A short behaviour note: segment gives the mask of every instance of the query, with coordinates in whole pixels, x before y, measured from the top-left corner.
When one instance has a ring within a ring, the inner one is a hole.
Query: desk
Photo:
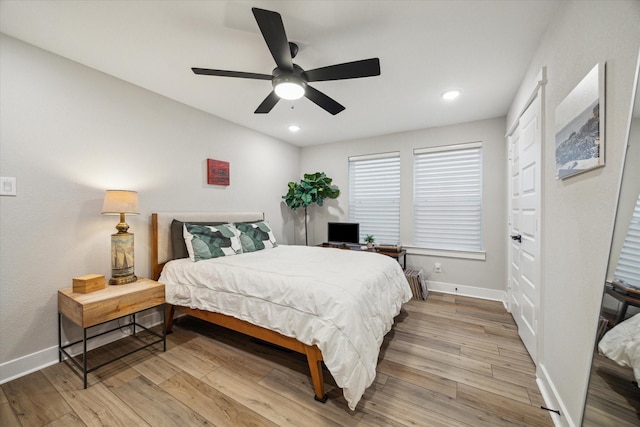
[[[373,252],[388,256],[396,259],[403,269],[406,269],[406,259],[407,251],[403,249],[399,251],[386,251],[374,248],[370,249],[362,249],[361,246],[357,246],[341,244],[324,243],[319,246],[324,247],[337,248],[347,250],[357,250],[362,251]],[[402,262],[400,261],[402,257]]]
[[[377,249],[368,249],[368,251],[374,252],[388,256],[396,259],[401,265],[404,271],[405,268],[406,270],[406,259],[407,251],[403,249],[399,251],[393,251],[395,252],[388,251],[384,251]],[[400,262],[400,258],[402,258],[402,262]]]
[[[640,307],[640,290],[639,290],[625,286],[615,281],[605,283],[605,292],[620,302],[622,303],[618,311],[616,319],[616,324],[617,324],[624,320],[628,306]]]

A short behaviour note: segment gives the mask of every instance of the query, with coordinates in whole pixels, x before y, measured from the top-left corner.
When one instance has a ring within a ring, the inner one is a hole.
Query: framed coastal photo
[[[605,165],[605,62],[596,65],[557,106],[555,112],[555,122],[556,128],[555,141],[556,179],[563,179]]]

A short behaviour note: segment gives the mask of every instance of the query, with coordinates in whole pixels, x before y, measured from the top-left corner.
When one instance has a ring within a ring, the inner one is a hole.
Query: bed
[[[195,262],[188,258],[173,259],[174,247],[180,244],[176,237],[176,223],[192,231],[195,223],[220,224],[224,223],[267,224],[261,212],[220,212],[216,213],[152,213],[152,271],[154,278],[165,285],[168,308],[166,330],[171,331],[173,317],[176,311],[208,321],[303,354],[307,359],[316,400],[324,402],[327,398],[324,388],[322,369],[323,362],[343,392],[350,409],[354,410],[366,389],[375,380],[377,360],[384,335],[391,329],[395,317],[412,295],[402,269],[394,259],[378,254],[362,251],[343,251],[339,249],[275,244],[271,248],[216,257]]]
[[[619,323],[606,333],[599,343],[598,348],[599,352],[620,365],[632,368],[638,388],[640,385],[640,313],[620,323]]]

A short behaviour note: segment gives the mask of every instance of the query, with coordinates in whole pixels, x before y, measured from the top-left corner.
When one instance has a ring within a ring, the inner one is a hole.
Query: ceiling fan
[[[273,89],[254,112],[258,114],[269,113],[281,98],[291,100],[298,99],[304,96],[334,116],[346,108],[323,93],[312,87],[307,83],[311,82],[348,79],[375,76],[380,75],[380,66],[378,58],[374,58],[338,64],[306,71],[292,62],[298,51],[298,46],[294,43],[288,41],[280,13],[257,8],[251,8],[262,34],[277,66],[270,75],[256,73],[198,68],[191,68],[195,74],[244,78],[263,80],[271,80]]]

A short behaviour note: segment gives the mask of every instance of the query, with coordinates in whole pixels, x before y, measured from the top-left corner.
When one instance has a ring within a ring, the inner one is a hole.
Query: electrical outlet
[[[434,266],[434,271],[437,273],[441,273],[442,271],[442,267],[441,263],[435,263]]]

